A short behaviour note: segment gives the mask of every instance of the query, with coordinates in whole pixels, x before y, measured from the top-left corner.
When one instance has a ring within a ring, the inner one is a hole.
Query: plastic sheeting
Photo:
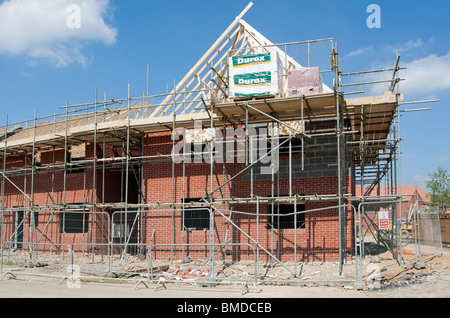
[[[313,67],[309,68],[305,68],[297,69],[289,71],[288,76],[288,96],[297,96],[317,94],[322,93],[323,87],[320,72],[318,67]]]

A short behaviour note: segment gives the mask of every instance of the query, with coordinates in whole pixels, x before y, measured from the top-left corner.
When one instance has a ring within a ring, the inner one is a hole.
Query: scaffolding
[[[179,230],[177,218],[186,216],[186,211],[204,211],[207,237],[198,248],[206,252],[210,280],[216,278],[215,263],[222,254],[222,261],[231,252],[244,250],[253,255],[256,281],[261,258],[284,268],[296,278],[300,259],[296,233],[293,237],[292,251],[293,267],[286,265],[282,251],[273,239],[280,233],[279,210],[288,203],[295,209],[289,214],[296,230],[305,214],[326,211],[338,217],[337,258],[341,276],[350,257],[355,260],[355,275],[350,280],[361,280],[364,214],[358,208],[359,203],[378,201],[403,201],[397,185],[401,184],[401,162],[400,105],[406,104],[399,90],[400,75],[399,56],[393,68],[373,71],[342,73],[336,40],[326,39],[289,43],[273,44],[242,19],[251,4],[232,23],[192,69],[166,94],[132,96],[130,84],[126,98],[99,100],[96,88],[94,102],[60,106],[61,112],[50,116],[37,117],[36,110],[32,120],[11,124],[1,127],[0,155],[2,159],[1,180],[1,234],[2,246],[17,248],[19,243],[30,250],[30,260],[36,261],[40,248],[70,254],[79,249],[93,257],[131,254],[146,255],[152,262],[157,248],[169,251],[167,257],[171,262],[193,256],[188,252],[198,245],[188,241],[189,228]],[[238,100],[229,98],[228,58],[232,56],[276,51],[282,62],[285,84],[290,71],[303,65],[320,67],[322,77],[328,84],[321,93],[312,95],[287,96],[286,89],[278,96]],[[299,190],[295,180],[314,175],[307,153],[325,151],[324,143],[333,148],[329,163],[321,162],[322,168],[335,178],[334,192],[305,194]],[[203,137],[200,149],[191,151],[183,137],[183,154],[173,152],[177,140],[173,137],[166,153],[151,153],[151,136],[174,136],[178,133],[197,130],[199,123]],[[149,166],[165,161],[171,192],[161,197],[172,199],[162,200],[147,197],[150,191],[145,184]],[[205,181],[194,203],[187,194],[190,160],[196,156],[209,158],[209,171],[204,171]],[[158,243],[146,227],[149,218],[155,213],[165,213],[169,220],[170,243]],[[82,177],[82,202],[75,202],[66,196],[72,188],[71,177],[75,174]],[[66,242],[71,222],[83,223],[82,242]],[[231,141],[243,148],[233,147],[230,164],[225,157],[219,164],[213,160],[218,148],[225,149]],[[287,167],[281,173],[274,162],[263,165],[262,160],[281,152]],[[229,128],[242,128],[244,133],[229,139],[216,139],[215,132],[225,132]],[[251,215],[256,225],[256,232],[247,231],[237,220],[244,215]],[[255,144],[268,140],[271,148],[264,156],[253,156]],[[248,135],[249,129],[259,127],[272,129],[271,139],[265,134]],[[265,244],[260,237],[260,222],[270,218]],[[25,222],[29,222],[28,242],[18,242]],[[258,180],[266,180],[270,186],[263,196],[257,188]],[[247,180],[248,187],[244,192],[237,189],[234,183],[242,178]],[[111,178],[120,179],[120,189],[113,189],[107,185]],[[297,211],[298,206],[311,203],[313,208],[305,211]],[[62,233],[55,233],[55,220],[61,220]],[[255,171],[263,167],[269,172],[264,178]],[[383,181],[392,192],[379,193]],[[276,132],[284,129],[285,134],[275,143]],[[75,212],[81,212],[83,219],[71,220]],[[118,200],[111,200],[109,191],[116,191]],[[14,222],[10,230],[5,228],[6,222]],[[394,208],[392,220],[399,220]],[[222,222],[220,234],[217,216]],[[236,232],[243,240],[235,241]],[[236,163],[238,158],[245,158],[244,162]],[[181,192],[177,181],[183,182]],[[402,254],[396,258],[402,264]]]

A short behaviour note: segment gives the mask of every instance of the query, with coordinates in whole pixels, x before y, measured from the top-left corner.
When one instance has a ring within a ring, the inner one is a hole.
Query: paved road
[[[16,280],[8,275],[0,282],[0,298],[19,298],[23,297],[30,298],[41,297],[58,298],[177,298],[189,299],[202,298],[233,298],[238,299],[265,298],[330,297],[369,297],[364,293],[349,289],[328,287],[275,286],[263,286],[221,285],[214,287],[208,287],[192,286],[167,283],[165,288],[161,285],[155,290],[156,284],[123,284],[105,284],[87,283],[81,282],[78,288],[69,288],[66,281],[60,282],[54,279],[46,279],[39,276],[39,280],[20,277],[19,273]]]

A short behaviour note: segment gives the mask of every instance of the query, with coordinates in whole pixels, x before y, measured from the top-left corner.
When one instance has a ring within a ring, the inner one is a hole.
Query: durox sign
[[[251,55],[241,56],[237,56],[232,58],[233,63],[233,67],[237,67],[246,66],[265,63],[270,63],[271,61],[271,57],[270,53],[267,53],[263,54]]]

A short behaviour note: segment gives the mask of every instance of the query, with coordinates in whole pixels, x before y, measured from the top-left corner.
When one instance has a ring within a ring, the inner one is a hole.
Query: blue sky
[[[133,96],[141,96],[146,89],[147,64],[150,68],[150,94],[160,94],[173,87],[174,80],[180,80],[250,1],[228,1],[194,0],[190,1],[112,0],[2,0],[0,6],[0,125],[4,124],[7,113],[10,123],[32,118],[36,107],[38,117],[60,112],[59,105],[93,102],[96,86],[101,97],[106,92],[109,98],[123,98],[127,96],[127,86],[130,82]],[[243,19],[275,44],[332,37],[337,41],[343,72],[367,70],[394,65],[397,51],[401,57],[401,65],[409,69],[400,75],[407,78],[401,85],[407,101],[440,99],[439,103],[403,106],[404,109],[430,107],[431,111],[404,113],[401,121],[402,151],[402,184],[423,186],[428,174],[440,166],[450,171],[450,109],[450,31],[448,19],[450,4],[448,0],[419,1],[351,0],[345,1],[253,0],[254,5]],[[58,28],[58,23],[66,20],[69,14],[65,9],[71,3],[81,4],[81,29]],[[366,10],[370,3],[380,6],[381,28],[369,29],[366,22],[370,14]]]

